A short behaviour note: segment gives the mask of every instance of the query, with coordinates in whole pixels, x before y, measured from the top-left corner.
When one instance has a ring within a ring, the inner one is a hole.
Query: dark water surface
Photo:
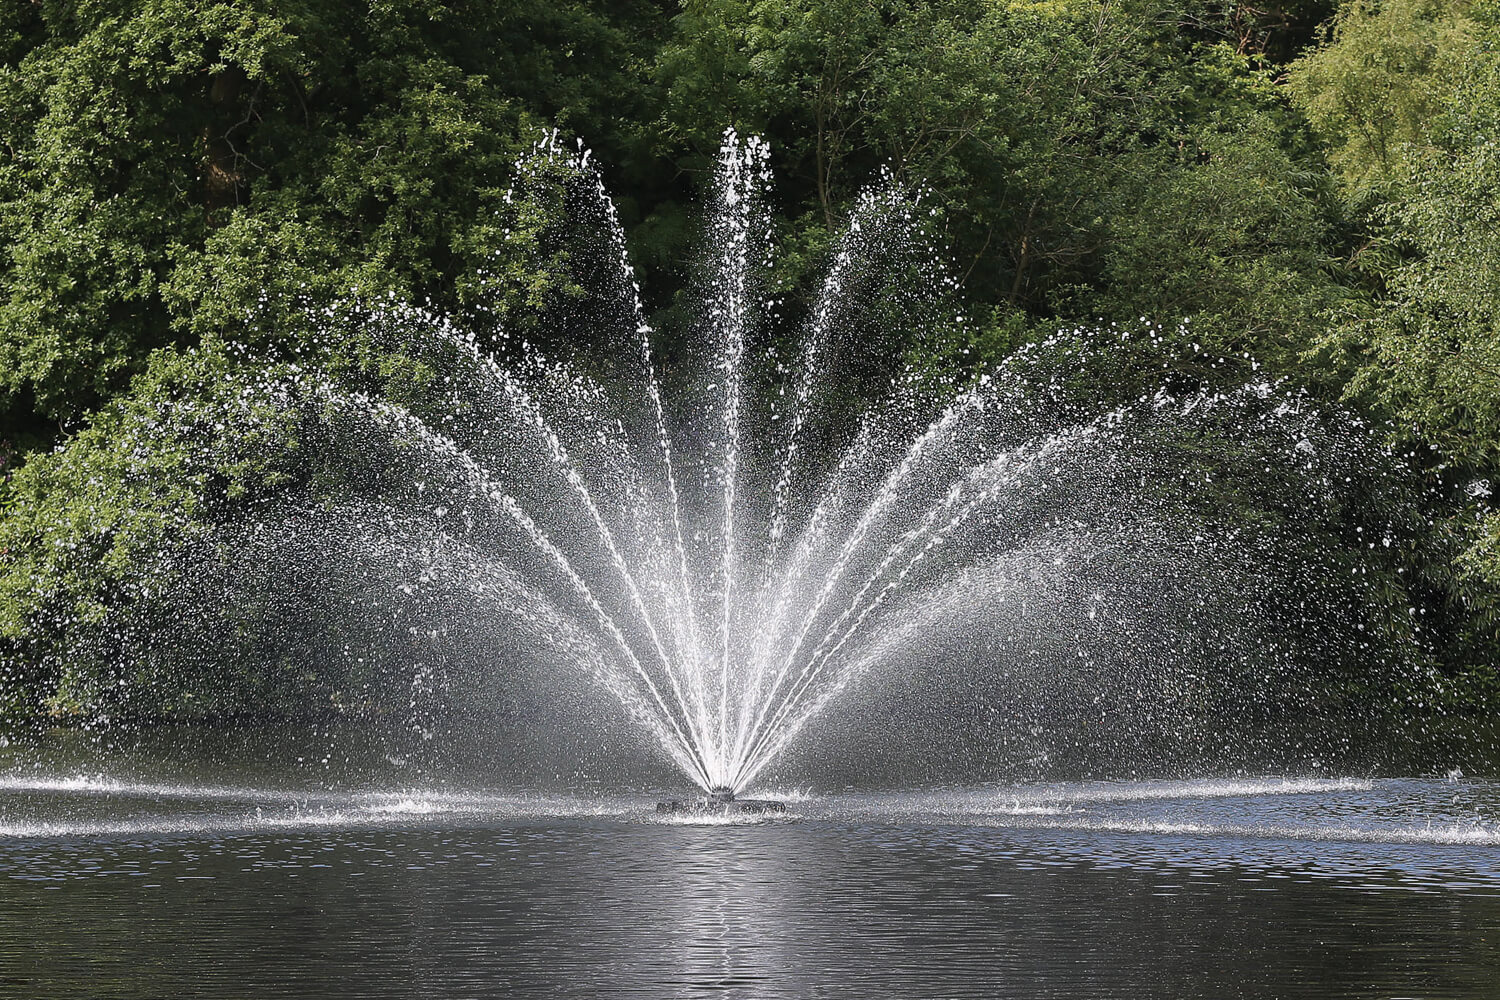
[[[0,995],[20,997],[678,997],[1500,997],[1500,784],[1483,780],[1279,779],[1029,785],[919,792],[798,795],[789,818],[743,823],[664,822],[651,812],[651,796],[546,796],[413,788],[336,790],[138,782],[98,775],[37,774],[0,775]]]

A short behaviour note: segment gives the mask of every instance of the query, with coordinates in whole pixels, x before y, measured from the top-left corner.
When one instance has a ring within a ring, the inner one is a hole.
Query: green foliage
[[[0,551],[6,554],[0,578],[0,643],[12,650],[10,658],[0,646],[0,663],[16,671],[18,661],[38,669],[47,661],[51,644],[72,630],[85,630],[102,622],[128,582],[155,553],[190,537],[216,506],[247,493],[282,486],[287,476],[277,465],[284,460],[285,416],[265,407],[242,414],[243,435],[223,436],[227,408],[239,409],[241,382],[224,356],[163,354],[133,395],[104,409],[62,450],[32,458],[0,490]],[[10,684],[11,709],[50,697],[59,679],[38,672],[24,684]],[[219,442],[215,449],[201,447],[204,440]]]
[[[559,0],[206,0],[23,0],[0,5],[0,658],[0,715],[74,710],[98,697],[110,674],[81,665],[66,677],[42,668],[40,620],[92,622],[127,599],[124,580],[170,541],[190,544],[203,521],[293,488],[337,495],[339,471],[315,462],[294,409],[262,411],[262,433],[220,441],[213,415],[241,405],[235,389],[273,376],[245,359],[311,361],[338,382],[419,408],[435,374],[427,360],[350,328],[333,337],[310,313],[349,294],[432,301],[488,335],[519,334],[577,360],[598,349],[580,303],[591,263],[559,253],[566,177],[543,170],[512,200],[513,160],[547,127],[584,137],[603,165],[649,297],[673,313],[699,231],[695,204],[726,125],[770,139],[778,176],[778,295],[804,301],[854,195],[886,168],[930,204],[974,323],[961,327],[923,316],[888,324],[872,284],[867,355],[921,365],[942,392],[1025,345],[1076,328],[1107,329],[1111,346],[1060,377],[1081,401],[1127,400],[1166,382],[1231,386],[1266,372],[1391,423],[1437,489],[1429,529],[1394,552],[1378,600],[1403,615],[1413,598],[1445,664],[1475,701],[1491,697],[1500,638],[1500,518],[1486,489],[1500,488],[1500,7],[1480,0],[1292,0],[1268,5],[1182,0]],[[191,690],[160,683],[160,713],[212,714],[262,702],[354,698],[358,671],[302,664],[253,645],[253,622],[224,622],[240,666]],[[1266,512],[1226,482],[1204,502],[1248,523]],[[1338,531],[1370,512],[1326,511]],[[1182,462],[1214,479],[1212,455]],[[660,344],[667,367],[681,345]]]
[[[629,54],[649,39],[650,8],[631,4],[551,3],[389,4],[342,0],[230,3],[92,1],[42,4],[35,15],[7,14],[0,31],[8,57],[0,66],[0,405],[31,406],[39,416],[75,419],[122,388],[154,348],[247,330],[246,317],[263,299],[284,316],[304,293],[357,287],[446,300],[493,247],[477,248],[468,231],[490,225],[523,133],[534,120],[595,128],[628,102],[639,67]]]
[[[1317,313],[1337,294],[1326,266],[1335,257],[1334,208],[1316,163],[1305,160],[1305,140],[1264,70],[1220,42],[1196,42],[1183,29],[1198,11],[1161,2],[848,3],[740,2],[687,3],[656,65],[666,96],[657,142],[687,172],[703,172],[724,121],[770,136],[793,216],[789,245],[818,247],[850,196],[886,166],[905,183],[926,187],[941,210],[971,303],[1040,320],[1193,319],[1216,344],[1288,363],[1310,343]]]
[[[1332,156],[1374,221],[1369,245],[1358,261],[1372,293],[1337,310],[1320,355],[1348,373],[1347,397],[1395,419],[1401,437],[1428,456],[1434,480],[1454,498],[1433,534],[1429,577],[1449,608],[1441,613],[1447,660],[1493,671],[1500,640],[1500,523],[1490,495],[1500,475],[1500,145],[1500,56],[1500,25],[1494,5],[1394,4],[1373,11],[1353,7],[1342,17],[1332,43],[1294,70],[1303,99],[1314,101],[1337,136]]]
[[[1328,41],[1293,64],[1289,74],[1292,95],[1328,144],[1328,156],[1343,181],[1357,196],[1387,181],[1402,170],[1412,144],[1425,144],[1430,119],[1451,106],[1459,88],[1480,55],[1469,0],[1355,0],[1344,4],[1332,22]]]
[[[330,656],[312,607],[344,605],[350,623],[372,606],[355,580],[269,578],[237,600],[191,604],[193,588],[215,584],[203,574],[267,575],[269,553],[242,556],[217,526],[272,517],[278,501],[292,495],[311,505],[348,501],[367,481],[387,474],[400,455],[375,454],[361,465],[362,450],[327,419],[320,385],[340,384],[392,400],[426,398],[432,369],[369,335],[352,307],[342,322],[325,323],[326,376],[308,379],[297,364],[267,366],[235,347],[155,354],[129,394],[102,409],[64,448],[31,458],[2,488],[0,507],[0,677],[6,677],[0,718],[46,712],[58,717],[131,713],[175,717],[292,711],[319,704],[361,705],[374,657],[350,631],[338,635],[347,656]]]
[[[1105,255],[1106,290],[1082,296],[1102,316],[1178,318],[1186,321],[1195,340],[1213,357],[1252,355],[1278,372],[1297,371],[1301,353],[1312,343],[1320,314],[1343,295],[1329,278],[1334,225],[1321,173],[1295,162],[1280,145],[1273,125],[1262,115],[1215,123],[1196,132],[1184,147],[1184,161],[1141,189],[1122,189],[1116,209],[1110,213],[1110,238]],[[1316,373],[1298,371],[1304,379],[1316,379]]]

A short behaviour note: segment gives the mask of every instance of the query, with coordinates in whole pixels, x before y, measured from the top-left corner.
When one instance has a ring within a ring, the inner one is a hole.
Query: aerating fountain
[[[231,394],[261,438],[286,425],[315,469],[304,489],[240,513],[203,547],[221,569],[208,584],[180,559],[138,589],[173,611],[111,626],[134,656],[222,654],[215,616],[178,614],[184,603],[261,607],[306,577],[306,593],[356,595],[338,607],[324,596],[319,614],[346,657],[374,648],[413,663],[412,698],[441,687],[457,634],[469,659],[496,671],[527,656],[592,679],[705,795],[660,803],[660,812],[770,813],[781,803],[740,797],[813,721],[870,678],[891,686],[939,670],[959,697],[942,719],[984,709],[998,740],[1022,729],[1020,718],[1072,718],[1128,742],[1135,721],[1155,731],[1222,733],[1224,713],[1296,695],[1304,662],[1327,662],[1374,641],[1349,604],[1341,626],[1322,613],[1326,559],[1311,518],[1338,505],[1372,463],[1343,428],[1281,387],[1253,380],[1233,390],[1156,390],[1105,405],[1078,392],[1074,376],[1121,344],[1121,331],[1038,340],[978,374],[931,362],[934,352],[969,335],[922,201],[887,178],[860,196],[799,325],[771,280],[768,149],[730,134],[721,151],[706,215],[705,260],[690,282],[688,329],[666,377],[658,373],[659,336],[646,320],[615,211],[586,155],[547,139],[522,163],[511,199],[522,203],[562,176],[578,288],[551,303],[548,337],[451,319],[395,300],[353,302],[322,314],[326,342],[358,340],[435,376],[399,403],[309,365]],[[1270,512],[1228,529],[1216,518],[1224,496],[1255,499]],[[991,700],[996,690],[1030,699],[1009,724]],[[159,642],[162,629],[202,623],[202,641]],[[910,740],[926,745],[933,728],[914,712]],[[300,603],[283,617],[302,634],[312,617]],[[194,432],[210,420],[186,411],[173,416]],[[356,624],[380,639],[354,646]],[[337,491],[316,492],[338,467]]]

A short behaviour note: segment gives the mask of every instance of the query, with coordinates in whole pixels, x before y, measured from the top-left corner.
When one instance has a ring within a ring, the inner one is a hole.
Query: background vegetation
[[[829,0],[16,0],[0,5],[0,645],[0,711],[18,718],[73,710],[67,679],[44,665],[36,623],[97,617],[142,555],[220,506],[280,489],[291,474],[252,434],[211,454],[175,445],[198,438],[243,351],[296,353],[307,304],[350,292],[389,293],[524,327],[568,276],[535,239],[551,221],[504,199],[514,157],[551,126],[592,146],[619,203],[648,300],[670,313],[686,278],[696,201],[726,125],[770,138],[777,172],[781,281],[792,300],[804,293],[853,194],[883,168],[929,189],[978,325],[934,367],[977,366],[1066,327],[1152,323],[1180,334],[1123,338],[1108,363],[1079,374],[1101,401],[1178,378],[1237,384],[1257,369],[1359,412],[1387,431],[1426,489],[1420,526],[1387,556],[1380,584],[1414,617],[1457,707],[1492,710],[1500,697],[1500,518],[1492,499],[1500,447],[1500,3],[1465,0]],[[393,393],[421,369],[351,344],[342,363]],[[291,682],[322,697],[348,676]],[[231,710],[268,685],[262,677],[225,702]]]

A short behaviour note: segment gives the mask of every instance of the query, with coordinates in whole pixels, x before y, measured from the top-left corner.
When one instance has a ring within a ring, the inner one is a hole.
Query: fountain
[[[770,812],[780,803],[741,797],[814,721],[859,695],[941,670],[956,697],[943,716],[966,726],[997,684],[1035,697],[1008,732],[1078,721],[1126,745],[1153,731],[1220,739],[1230,720],[1316,703],[1335,665],[1370,661],[1382,642],[1337,556],[1364,551],[1365,535],[1341,548],[1317,540],[1382,460],[1366,435],[1279,386],[1254,381],[1232,391],[1164,389],[1105,406],[1078,389],[1077,372],[1102,361],[1126,333],[1113,329],[1030,344],[982,375],[942,381],[903,345],[962,340],[965,320],[929,235],[931,211],[887,178],[860,196],[809,306],[798,313],[771,282],[768,149],[729,135],[720,154],[707,214],[705,262],[693,279],[688,353],[665,366],[643,308],[614,209],[586,155],[548,139],[521,166],[511,199],[519,204],[559,185],[573,230],[569,261],[580,286],[550,302],[548,326],[523,335],[477,313],[463,323],[396,300],[356,301],[320,313],[324,343],[351,342],[430,374],[403,398],[320,370],[312,356],[231,393],[232,425],[295,437],[303,467],[287,490],[233,510],[215,531],[160,557],[110,626],[117,662],[206,663],[224,654],[224,615],[180,614],[179,608],[267,608],[267,594],[291,594],[268,643],[282,657],[312,631],[348,656],[375,648],[408,665],[413,706],[447,683],[440,664],[453,648],[490,665],[539,658],[607,691],[706,798],[660,803],[660,811]],[[933,739],[944,726],[918,714],[909,738]],[[1226,503],[1255,509],[1237,525],[1223,518]],[[164,420],[199,426],[206,418],[185,408]]]
[[[706,797],[694,800],[668,800],[657,803],[656,810],[657,814],[680,814],[692,816],[713,815],[755,815],[786,812],[785,802],[771,799],[752,799],[738,798],[730,787],[716,786],[708,790]]]

